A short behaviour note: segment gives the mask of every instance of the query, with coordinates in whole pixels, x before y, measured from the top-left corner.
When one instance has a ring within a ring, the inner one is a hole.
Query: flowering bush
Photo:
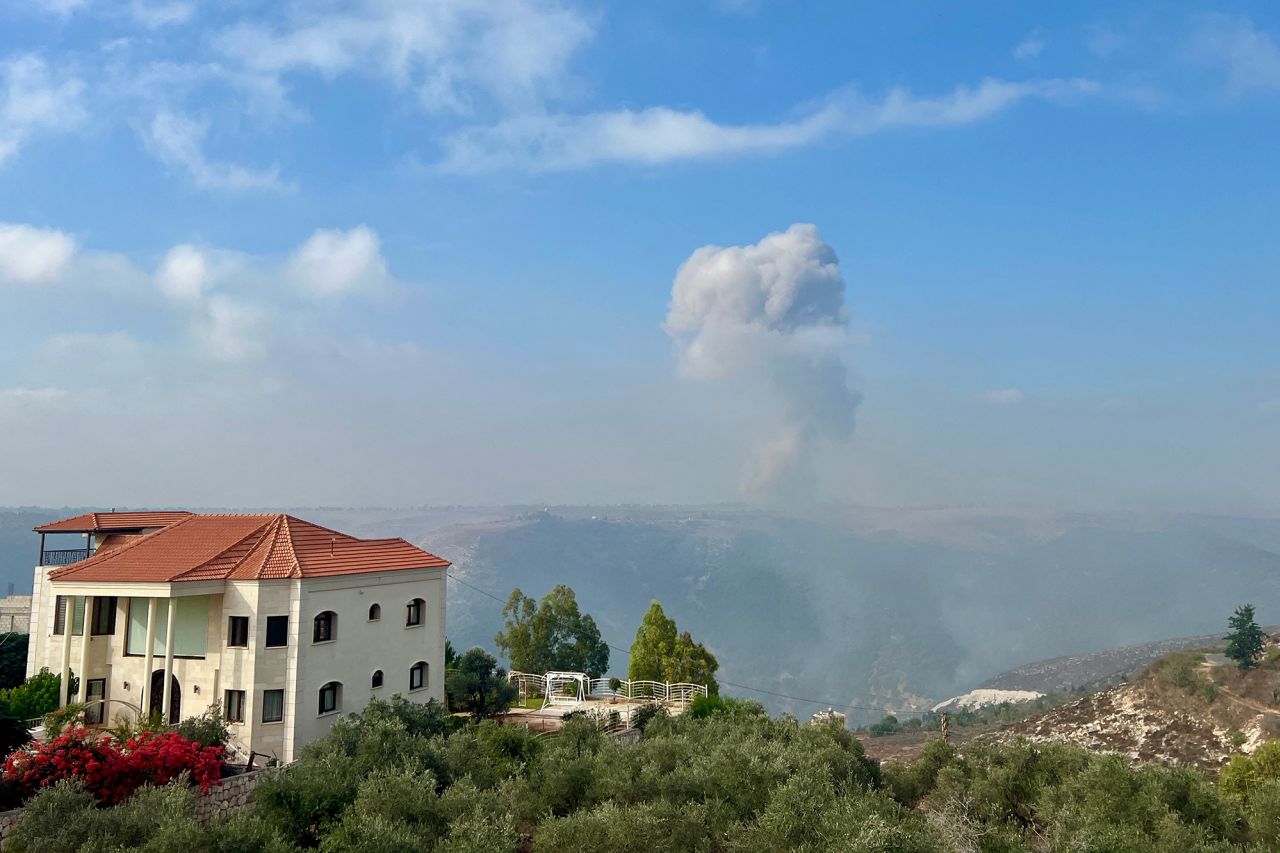
[[[186,772],[204,793],[220,784],[222,748],[202,747],[172,732],[143,732],[119,748],[107,737],[102,737],[83,728],[71,728],[59,736],[30,748],[13,752],[4,763],[3,777],[25,798],[61,779],[72,777],[80,779],[88,792],[103,804],[115,804],[123,801],[144,784],[164,785]]]

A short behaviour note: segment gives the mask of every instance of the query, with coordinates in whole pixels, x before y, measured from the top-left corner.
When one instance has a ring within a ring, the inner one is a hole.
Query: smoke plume
[[[847,343],[848,312],[836,254],[811,224],[794,224],[784,232],[769,234],[754,245],[729,247],[705,246],[695,251],[677,270],[665,327],[676,343],[681,368],[690,378],[710,382],[739,382],[758,386],[779,402],[781,426],[772,435],[762,435],[743,472],[743,491],[760,496],[800,493],[811,485],[813,454],[819,442],[846,440],[852,434],[859,395],[849,388],[843,352]]]

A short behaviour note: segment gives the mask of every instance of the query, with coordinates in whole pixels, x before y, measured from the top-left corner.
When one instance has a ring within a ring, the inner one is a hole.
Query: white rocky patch
[[[935,712],[947,710],[976,709],[1008,703],[1018,703],[1031,701],[1040,698],[1046,694],[1034,691],[992,689],[980,688],[939,703],[931,708]]]

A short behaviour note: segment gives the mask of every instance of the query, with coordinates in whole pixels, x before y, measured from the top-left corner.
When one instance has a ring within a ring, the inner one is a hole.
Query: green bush
[[[176,728],[179,735],[204,747],[225,747],[229,737],[228,726],[222,715],[220,704],[215,703],[202,713],[179,722]]]
[[[60,676],[52,673],[46,668],[42,668],[39,672],[16,687],[8,690],[0,690],[0,705],[7,706],[11,714],[19,720],[30,721],[38,720],[59,707]],[[73,676],[71,682],[71,692],[75,694],[79,681]]]

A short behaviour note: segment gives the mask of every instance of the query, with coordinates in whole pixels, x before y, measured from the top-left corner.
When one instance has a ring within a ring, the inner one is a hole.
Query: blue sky
[[[877,505],[1020,504],[1106,509],[1280,513],[1279,200],[1280,16],[1270,4],[854,4],[740,0],[599,4],[526,0],[277,4],[50,0],[0,6],[0,504],[216,505],[833,499]]]

